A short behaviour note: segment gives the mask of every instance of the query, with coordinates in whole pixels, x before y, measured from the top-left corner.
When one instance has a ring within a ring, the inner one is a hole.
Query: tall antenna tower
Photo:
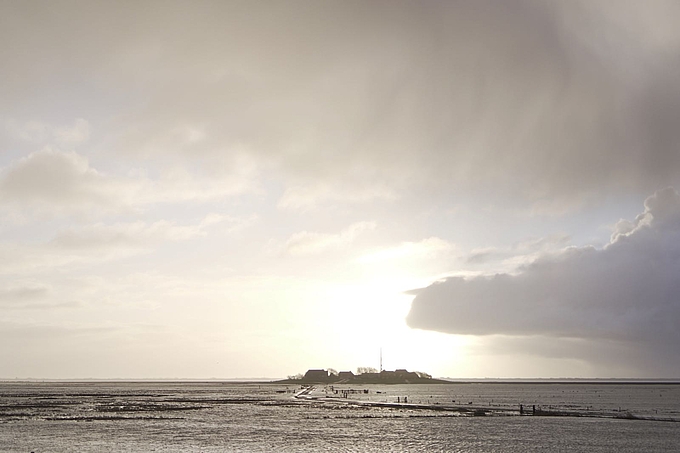
[[[382,353],[382,347],[380,347],[380,372],[384,371],[383,370]]]

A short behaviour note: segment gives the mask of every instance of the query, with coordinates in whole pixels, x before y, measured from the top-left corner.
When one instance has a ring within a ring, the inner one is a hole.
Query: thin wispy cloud
[[[337,250],[352,243],[356,237],[366,230],[373,230],[376,226],[374,222],[358,222],[349,226],[338,234],[301,231],[291,236],[286,242],[284,248],[287,253],[294,255],[300,255],[320,253],[330,250]]]

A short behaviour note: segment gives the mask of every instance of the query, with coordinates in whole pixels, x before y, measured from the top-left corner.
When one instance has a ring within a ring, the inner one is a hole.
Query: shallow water
[[[680,443],[680,423],[664,421],[579,417],[520,417],[515,409],[520,404],[588,412],[680,419],[680,385],[504,384],[489,383],[479,384],[388,386],[355,386],[355,390],[369,390],[351,395],[352,399],[391,402],[408,395],[410,402],[437,405],[460,403],[499,409],[499,416],[471,417],[455,412],[399,407],[367,407],[325,397],[337,395],[329,388],[319,387],[314,393],[320,400],[303,401],[292,398],[295,386],[267,384],[199,383],[0,383],[0,452],[149,452],[178,452],[353,451],[372,452],[385,451],[518,452],[522,451],[657,452],[676,451]],[[351,389],[347,386],[337,386],[333,389]]]

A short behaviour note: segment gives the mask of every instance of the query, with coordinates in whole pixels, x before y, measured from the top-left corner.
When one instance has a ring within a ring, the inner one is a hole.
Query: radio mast
[[[383,370],[382,353],[382,347],[380,347],[380,372],[384,371]]]

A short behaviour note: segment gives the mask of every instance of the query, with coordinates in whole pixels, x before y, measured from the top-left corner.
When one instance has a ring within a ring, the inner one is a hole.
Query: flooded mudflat
[[[292,385],[198,382],[122,382],[50,383],[0,382],[0,452],[51,452],[154,451],[158,452],[373,451],[471,451],[475,452],[578,451],[600,452],[673,451],[680,443],[680,424],[669,420],[680,420],[680,385],[572,384],[517,384],[385,385],[317,387],[309,400],[292,398],[301,388]],[[574,416],[519,416],[519,404],[526,408],[538,407]],[[405,396],[412,406],[355,404],[351,401],[387,403],[403,402]],[[484,408],[488,416],[474,416],[474,411],[453,410],[465,406]]]

